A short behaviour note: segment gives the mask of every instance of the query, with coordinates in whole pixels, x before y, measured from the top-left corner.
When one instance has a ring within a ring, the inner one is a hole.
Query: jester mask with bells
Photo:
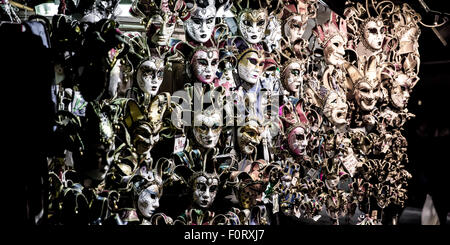
[[[192,12],[191,10],[191,15],[189,19],[184,22],[185,29],[190,38],[199,43],[205,43],[210,39],[215,27],[215,19],[217,10],[213,0],[196,0],[196,7]]]
[[[159,201],[161,197],[163,189],[162,170],[161,165],[159,160],[155,169],[149,169],[145,166],[140,167],[135,175],[131,178],[129,182],[133,190],[135,206],[139,215],[145,219],[150,219],[151,217],[159,206]]]
[[[263,1],[251,0],[242,0],[236,2],[235,5],[238,11],[237,16],[238,27],[242,37],[244,38],[244,40],[251,44],[257,44],[263,40],[267,24],[268,24],[268,8],[267,2]]]
[[[288,104],[283,105],[281,111],[282,115],[281,116],[282,121],[284,121],[285,129],[285,133],[287,144],[291,152],[296,156],[305,156],[307,153],[307,149],[309,138],[309,123],[306,114],[303,110],[302,105],[302,101],[300,101],[294,106],[292,103],[288,102]]]
[[[313,31],[319,43],[323,49],[325,62],[330,65],[341,66],[345,62],[344,58],[345,52],[345,46],[347,42],[347,28],[345,19],[340,19],[338,25],[337,15],[333,12],[332,12],[328,21],[322,25],[316,26]]]
[[[302,38],[306,28],[308,19],[313,18],[316,16],[315,0],[288,0],[284,2],[284,7],[280,14],[280,18],[282,21],[282,28],[284,36],[290,45],[292,45]]]
[[[381,74],[383,67],[378,64],[379,62],[376,56],[370,56],[365,66],[362,75],[355,66],[348,64],[344,65],[349,75],[351,81],[353,85],[353,93],[354,99],[361,110],[367,112],[374,110],[377,102],[382,96],[380,88]]]

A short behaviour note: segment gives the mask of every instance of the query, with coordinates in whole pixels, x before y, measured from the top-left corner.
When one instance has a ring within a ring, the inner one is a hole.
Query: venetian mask
[[[323,112],[324,114],[332,124],[337,126],[345,124],[347,115],[348,106],[344,97],[335,92],[331,92],[328,96],[325,102]]]
[[[275,16],[270,16],[269,19],[266,31],[267,35],[265,35],[264,40],[267,45],[268,51],[271,52],[274,50],[278,50],[280,47],[280,41],[282,37],[281,30],[281,26],[279,22]]]
[[[195,178],[193,186],[193,197],[194,205],[195,205],[201,208],[209,208],[213,202],[215,198],[217,192],[219,181],[217,177],[207,174],[203,174]]]
[[[176,20],[174,16],[165,13],[160,21],[161,24],[160,24],[159,28],[154,34],[151,39],[152,42],[160,46],[164,46],[168,45],[170,39],[175,29]]]
[[[199,49],[193,56],[191,62],[193,71],[192,71],[197,80],[201,81],[203,83],[210,83],[214,80],[216,76],[216,72],[218,67],[219,53],[217,49]]]
[[[392,103],[396,108],[401,109],[405,108],[409,100],[410,94],[411,80],[407,75],[400,73],[395,79],[392,84],[391,90],[390,93]]]
[[[371,18],[364,24],[363,33],[363,41],[365,44],[367,48],[374,50],[380,50],[382,47],[383,42],[385,35],[384,25],[382,20],[373,18]]]
[[[159,141],[159,135],[153,135],[152,130],[149,124],[145,122],[144,122],[140,124],[134,129],[132,134],[133,144],[136,149],[137,154],[143,154],[149,151],[156,142]]]
[[[247,9],[242,11],[239,15],[239,29],[243,38],[248,42],[252,44],[259,43],[263,39],[267,23],[267,16],[268,18],[267,10],[264,9],[252,10]]]
[[[147,60],[140,64],[137,70],[137,82],[140,89],[144,92],[151,95],[156,95],[163,80],[164,68],[164,63],[162,59],[154,57],[150,58],[152,59]]]
[[[150,218],[153,214],[155,210],[155,209],[159,207],[159,201],[161,196],[160,187],[156,184],[152,184],[145,189],[140,193],[138,198],[137,205],[139,212],[146,218]]]
[[[261,139],[261,133],[259,129],[259,125],[256,121],[252,120],[250,120],[246,125],[238,128],[237,136],[238,138],[238,143],[241,150],[244,154],[252,154],[260,143]]]
[[[203,8],[198,7],[191,13],[191,17],[185,21],[184,26],[185,24],[186,31],[191,38],[197,42],[204,43],[209,40],[212,34],[215,24],[216,8],[211,5],[209,7]]]
[[[255,51],[251,51],[249,52],[248,52],[239,60],[238,65],[238,73],[240,78],[247,82],[251,84],[254,84],[258,82],[261,74],[262,74],[265,62],[264,57]]]
[[[304,69],[303,69],[301,64],[297,61],[293,61],[295,62],[290,63],[284,72],[284,78],[283,80],[285,88],[290,92],[295,94],[298,93],[303,81],[303,73]]]
[[[286,37],[292,45],[296,41],[302,38],[303,35],[305,31],[307,24],[307,18],[306,18],[301,15],[292,15],[285,21],[284,28],[284,32]]]
[[[288,144],[291,151],[295,154],[299,156],[302,156],[306,154],[306,150],[308,143],[308,139],[306,130],[302,127],[297,127],[292,130],[291,131],[288,136]]]
[[[371,111],[374,109],[377,102],[380,97],[380,92],[379,88],[378,83],[374,82],[368,82],[367,78],[362,80],[362,81],[356,84],[355,91],[355,99],[359,107],[364,111]]]
[[[338,35],[334,35],[329,41],[327,45],[324,50],[324,58],[327,64],[338,66],[343,64],[344,60],[345,51],[344,48],[345,42],[342,36]]]
[[[194,137],[199,144],[206,148],[211,148],[215,147],[218,142],[222,130],[221,123],[221,118],[219,113],[213,112],[211,113],[205,113],[196,115],[195,118],[193,130]]]

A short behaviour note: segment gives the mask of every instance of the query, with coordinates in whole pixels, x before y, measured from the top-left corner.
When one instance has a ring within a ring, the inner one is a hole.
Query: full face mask
[[[234,79],[235,69],[234,65],[232,64],[234,63],[229,60],[224,60],[219,63],[219,69],[221,73],[221,75],[219,81],[219,85],[230,84],[232,88],[236,86],[236,83]]]
[[[377,18],[370,18],[364,23],[362,31],[363,35],[363,42],[366,47],[374,51],[379,50],[382,48],[383,41],[385,37],[385,32],[384,25],[382,20]]]
[[[303,78],[303,73],[304,69],[301,64],[300,61],[293,61],[285,68],[284,73],[283,79],[284,87],[290,92],[294,94],[300,93],[299,92],[301,84],[302,86]]]
[[[254,84],[258,82],[263,71],[265,61],[263,56],[255,51],[250,51],[243,55],[240,59],[238,63],[238,73],[240,78],[247,82],[251,84]]]
[[[357,103],[360,108],[364,111],[371,111],[374,109],[377,102],[380,97],[381,93],[377,82],[375,81],[370,81],[367,79],[363,79],[358,83],[356,84],[354,96]]]
[[[392,103],[396,108],[401,109],[405,108],[406,107],[410,97],[411,81],[411,79],[406,75],[402,73],[401,73],[396,76],[392,83],[392,86],[390,91],[390,95]]]
[[[219,113],[215,112],[210,112],[208,113],[197,114],[195,117],[194,125],[193,129],[193,133],[196,140],[199,144],[206,148],[211,148],[215,147],[219,139],[222,130],[221,123],[221,118]]]
[[[191,61],[192,67],[192,71],[197,80],[201,81],[203,83],[211,83],[216,77],[216,72],[218,67],[219,55],[219,51],[214,48],[209,49],[201,49],[195,52],[193,56]]]
[[[170,14],[166,13],[162,16],[160,27],[159,25],[158,29],[151,38],[151,41],[156,44],[160,46],[164,46],[168,45],[170,39],[175,29],[176,23],[176,17]]]
[[[266,9],[250,10],[252,9],[244,9],[239,15],[239,29],[243,38],[249,43],[254,44],[261,42],[264,36],[265,31],[267,23],[268,14]]]
[[[215,24],[216,8],[212,5],[205,8],[198,7],[191,13],[191,17],[184,23],[186,30],[189,36],[194,40],[198,42],[203,43],[207,42],[211,37]]]
[[[139,212],[146,218],[150,218],[153,214],[155,210],[155,209],[159,207],[159,202],[161,195],[160,187],[156,184],[152,184],[145,189],[140,193],[138,198],[137,205]]]
[[[194,205],[200,208],[205,209],[209,208],[214,201],[218,189],[219,179],[211,174],[202,173],[202,174],[194,179],[193,184],[193,201]]]
[[[136,77],[138,84],[139,88],[144,92],[153,96],[156,95],[163,80],[164,72],[164,63],[162,59],[155,57],[153,57],[141,63],[138,68]]]
[[[345,97],[335,92],[331,92],[328,96],[325,102],[323,112],[324,114],[333,125],[338,126],[345,124],[346,124],[346,119],[348,108],[348,106],[346,102]]]
[[[302,156],[306,154],[306,150],[308,143],[308,139],[306,131],[304,127],[298,126],[300,127],[297,127],[292,130],[291,131],[288,136],[288,144],[291,151],[295,154],[299,156]]]
[[[154,135],[151,128],[149,123],[145,122],[142,122],[133,130],[132,135],[133,144],[136,149],[137,154],[143,154],[151,150],[151,149],[156,142],[159,141],[159,135]]]
[[[340,35],[334,35],[330,40],[326,46],[324,50],[324,58],[327,64],[338,66],[343,64],[345,60],[344,61],[345,50],[344,48],[345,42],[342,36]]]
[[[286,36],[290,43],[291,44],[295,43],[297,40],[301,39],[305,31],[307,24],[307,19],[309,19],[305,16],[299,15],[292,15],[285,21],[284,28],[284,32]]]
[[[240,148],[243,153],[248,155],[253,153],[258,145],[260,144],[261,138],[261,133],[259,124],[255,121],[254,120],[250,120],[246,125],[238,128],[237,136],[238,138],[238,143]]]

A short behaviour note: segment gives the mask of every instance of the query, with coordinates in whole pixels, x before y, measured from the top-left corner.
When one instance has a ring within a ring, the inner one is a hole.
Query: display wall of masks
[[[349,216],[354,224],[381,224],[381,220],[395,220],[407,201],[408,171],[407,140],[404,135],[403,125],[413,116],[408,110],[408,100],[417,82],[420,62],[418,44],[420,16],[406,4],[396,5],[389,1],[348,2],[343,17],[338,15],[316,0],[228,1],[224,0],[160,1],[137,0],[132,2],[129,13],[140,20],[145,29],[145,33],[120,31],[121,23],[115,20],[116,1],[96,1],[94,6],[67,6],[53,17],[51,39],[55,55],[55,73],[58,81],[53,85],[54,102],[59,110],[54,124],[55,154],[48,156],[50,176],[49,221],[56,224],[82,223],[97,224],[275,224],[275,215],[292,216],[317,221],[329,216],[334,224],[341,224],[340,218]]]

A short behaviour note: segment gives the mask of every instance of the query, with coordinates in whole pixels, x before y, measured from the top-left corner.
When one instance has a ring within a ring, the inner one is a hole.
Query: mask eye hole
[[[248,60],[251,64],[256,65],[257,64],[257,60],[253,58],[248,58]]]
[[[217,189],[217,185],[212,185],[210,188],[210,192],[216,192]]]
[[[198,18],[192,18],[192,20],[195,24],[200,25],[202,22],[202,20]]]
[[[211,63],[212,66],[213,64],[213,66],[217,64],[218,62],[218,60],[217,59],[213,59]]]
[[[245,26],[251,26],[251,22],[247,20],[244,20],[243,23]]]
[[[213,23],[214,19],[214,17],[210,17],[212,18],[208,18],[206,22],[208,24],[209,24]]]
[[[197,61],[200,65],[204,65],[204,66],[208,65],[208,63],[206,59],[198,59]]]
[[[295,76],[299,76],[300,75],[300,71],[297,69],[293,69],[292,71],[291,69],[291,74],[293,74]]]
[[[257,22],[257,26],[263,26],[265,23],[265,21],[263,20],[261,20]]]
[[[369,28],[368,31],[370,34],[377,34],[378,32],[376,28]]]

